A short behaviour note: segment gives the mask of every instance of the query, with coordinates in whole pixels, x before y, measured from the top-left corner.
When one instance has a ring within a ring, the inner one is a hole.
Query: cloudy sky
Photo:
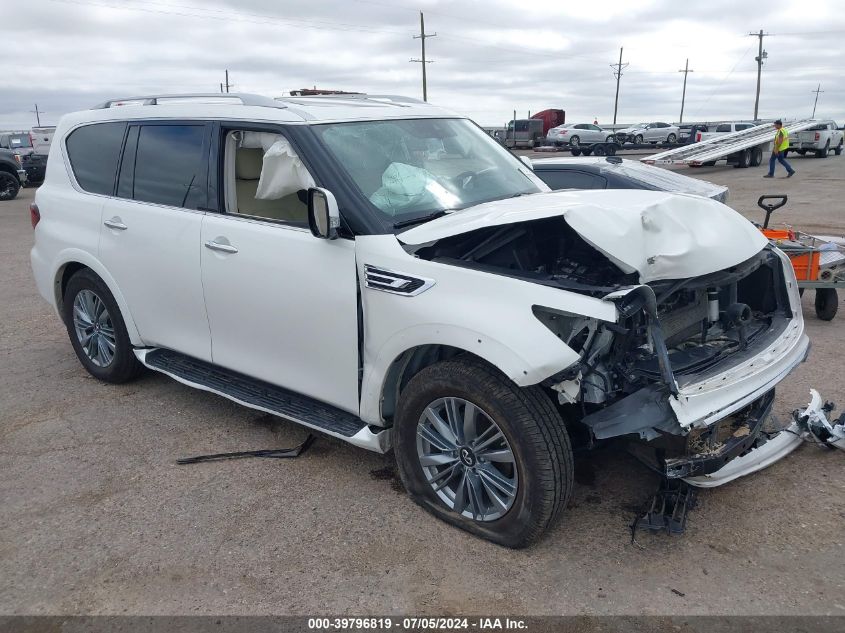
[[[427,41],[429,101],[465,113],[483,125],[498,125],[511,118],[551,107],[566,109],[568,121],[598,119],[601,124],[612,122],[615,81],[611,67],[624,47],[618,121],[626,123],[649,119],[678,121],[685,59],[690,66],[684,121],[750,118],[753,114],[758,39],[747,34],[764,28],[767,57],[763,72],[760,117],[810,116],[816,85],[821,84],[817,115],[845,119],[845,83],[843,77],[845,18],[841,0],[689,0],[683,3],[665,0],[127,0],[2,0],[4,22],[3,71],[0,75],[0,129],[28,128],[35,124],[34,103],[43,111],[42,124],[55,124],[61,115],[109,98],[154,93],[219,91],[227,67],[235,90],[280,96],[292,89],[311,87],[421,96],[420,64],[408,62],[419,55],[419,10],[425,11],[426,32],[438,34]]]

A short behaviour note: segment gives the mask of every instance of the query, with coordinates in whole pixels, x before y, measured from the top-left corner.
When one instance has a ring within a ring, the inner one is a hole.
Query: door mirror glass
[[[330,240],[337,238],[337,233],[340,223],[338,206],[335,198],[331,192],[325,189],[313,187],[308,190],[308,216],[311,232],[317,237]]]

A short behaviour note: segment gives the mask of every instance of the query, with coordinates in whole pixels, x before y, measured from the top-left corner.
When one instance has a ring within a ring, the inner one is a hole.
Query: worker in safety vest
[[[787,171],[787,178],[792,177],[796,172],[785,159],[785,153],[789,146],[789,142],[788,131],[784,128],[781,120],[777,120],[773,123],[776,130],[774,141],[772,154],[769,161],[769,172],[763,178],[770,178],[774,177],[776,162],[780,162],[784,166]]]

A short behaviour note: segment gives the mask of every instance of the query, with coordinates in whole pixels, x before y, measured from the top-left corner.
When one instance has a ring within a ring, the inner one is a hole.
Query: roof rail
[[[383,102],[391,102],[397,104],[428,104],[425,102],[415,98],[398,95],[375,94],[359,93],[337,93],[333,94],[305,95],[297,95],[277,97],[276,100],[281,101],[300,102],[301,99],[316,100],[337,100],[341,101],[352,100],[367,100]]]
[[[95,106],[91,109],[103,109],[125,105],[163,105],[163,102],[178,102],[192,100],[203,101],[207,103],[224,104],[230,105],[232,101],[239,101],[240,105],[270,107],[283,109],[288,107],[281,102],[265,96],[245,93],[188,93],[184,94],[169,94],[138,96],[116,99],[111,99]]]

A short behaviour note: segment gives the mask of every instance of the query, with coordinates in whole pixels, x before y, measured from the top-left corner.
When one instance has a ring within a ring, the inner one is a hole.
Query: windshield
[[[27,148],[32,146],[31,143],[29,134],[16,134],[14,135],[10,135],[9,140],[10,146],[13,148],[19,148],[17,147]]]
[[[549,190],[527,167],[471,122],[460,119],[413,119],[339,123],[313,126],[325,146],[352,179],[359,190],[379,212],[395,225],[429,217],[490,201]]]

